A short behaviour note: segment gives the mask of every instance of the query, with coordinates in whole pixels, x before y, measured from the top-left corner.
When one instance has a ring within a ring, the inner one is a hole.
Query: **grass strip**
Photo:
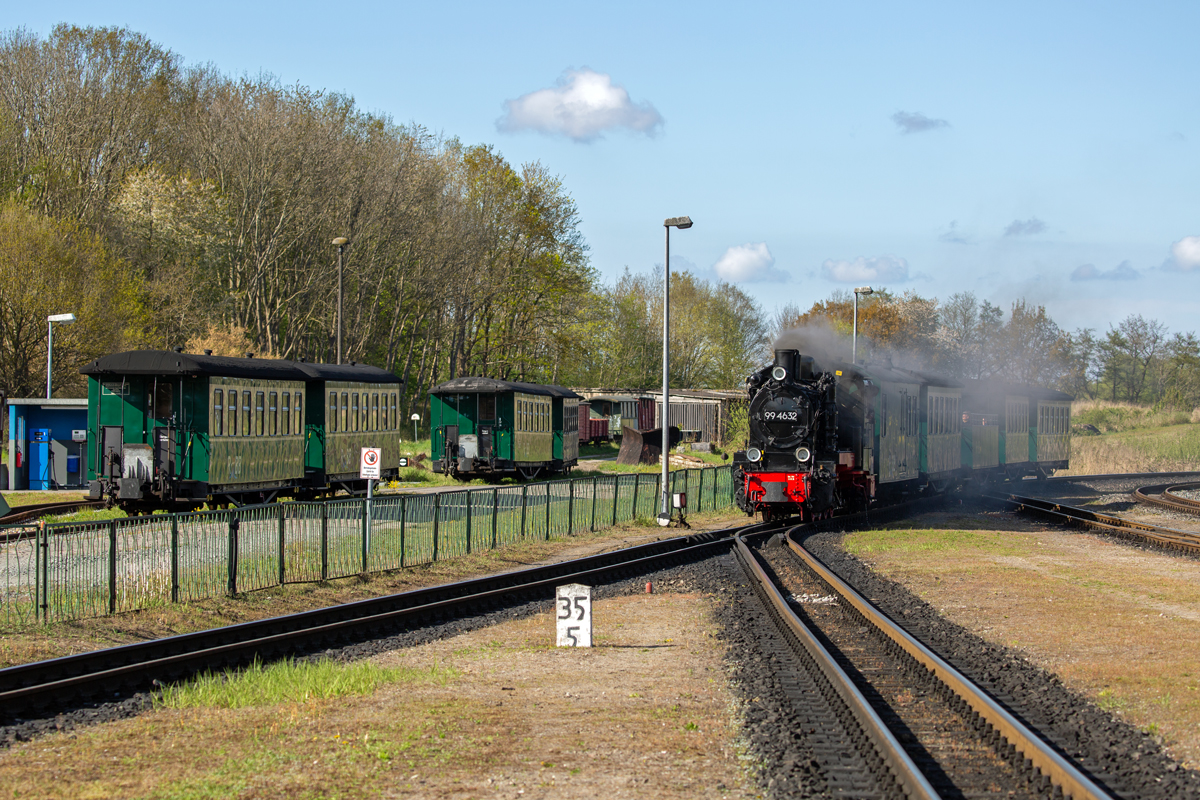
[[[343,663],[327,659],[312,661],[285,660],[266,665],[257,659],[245,669],[203,673],[185,682],[166,687],[156,700],[156,705],[166,708],[241,708],[290,703],[302,703],[351,695],[367,695],[385,683],[428,683],[443,685],[459,675],[454,668],[435,665],[428,668],[382,667],[370,661]]]

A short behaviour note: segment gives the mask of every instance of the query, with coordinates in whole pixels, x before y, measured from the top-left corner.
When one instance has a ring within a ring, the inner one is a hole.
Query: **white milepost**
[[[557,647],[592,647],[592,626],[591,587],[579,584],[570,584],[557,587],[556,592]]]

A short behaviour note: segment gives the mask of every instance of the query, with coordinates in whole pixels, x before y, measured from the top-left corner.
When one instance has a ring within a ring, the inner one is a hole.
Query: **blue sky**
[[[572,5],[561,3],[209,3],[201,6],[111,0],[105,3],[5,3],[4,29],[21,26],[44,36],[56,22],[128,26],[176,52],[189,64],[211,62],[228,74],[271,72],[283,81],[352,94],[361,108],[475,143],[493,143],[513,165],[538,159],[563,179],[578,202],[593,264],[605,279],[662,265],[664,217],[689,214],[696,226],[672,235],[672,267],[732,279],[770,312],[787,301],[805,308],[833,291],[863,284],[943,298],[966,289],[1007,309],[1016,298],[1044,305],[1060,326],[1104,329],[1132,313],[1160,319],[1174,331],[1195,330],[1200,270],[1200,84],[1195,45],[1200,3],[729,3]]]

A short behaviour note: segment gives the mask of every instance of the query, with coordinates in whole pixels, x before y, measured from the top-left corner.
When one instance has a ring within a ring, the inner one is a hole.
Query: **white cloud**
[[[822,266],[822,272],[827,279],[847,283],[855,283],[871,281],[888,282],[902,282],[909,279],[908,264],[905,259],[887,255],[874,258],[859,257],[853,260],[839,260],[827,259]]]
[[[1163,265],[1163,269],[1170,271],[1189,272],[1200,270],[1200,236],[1188,236],[1174,243],[1171,248],[1171,258]]]
[[[567,70],[554,87],[537,90],[505,102],[505,114],[497,122],[498,130],[511,132],[533,130],[552,135],[565,135],[576,141],[592,141],[607,130],[623,128],[653,136],[665,120],[650,103],[634,103],[625,88],[613,83],[609,75],[584,68],[579,70]]]
[[[781,281],[787,280],[787,274],[774,269],[775,260],[764,242],[729,247],[713,267],[721,280],[733,283],[746,282]]]

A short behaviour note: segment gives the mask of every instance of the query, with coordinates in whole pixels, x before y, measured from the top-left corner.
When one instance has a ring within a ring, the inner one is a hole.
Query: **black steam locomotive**
[[[747,514],[761,513],[766,520],[795,515],[810,520],[864,508],[880,496],[944,490],[955,484],[1046,476],[1069,465],[1071,396],[1053,390],[983,381],[961,381],[874,364],[820,363],[794,350],[776,350],[774,362],[748,377],[749,440],[746,449],[734,455],[736,501]]]

